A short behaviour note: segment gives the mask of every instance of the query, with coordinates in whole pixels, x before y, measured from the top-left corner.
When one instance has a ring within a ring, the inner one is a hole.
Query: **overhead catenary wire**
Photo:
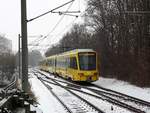
[[[80,0],[78,0],[78,5],[80,11]]]
[[[78,17],[78,15],[76,15],[64,13],[63,15],[72,16]]]
[[[66,31],[66,29],[74,23],[77,19],[76,17],[73,21],[66,26],[65,25],[64,29],[55,36],[54,39],[59,36],[65,31]],[[48,47],[44,50],[46,50],[51,46],[46,46]],[[41,47],[43,47],[42,45]],[[39,46],[40,46],[40,45],[39,44]]]
[[[39,41],[43,40],[48,37],[51,33],[49,33],[49,35],[43,36],[44,37],[38,38],[35,40],[33,41],[35,44],[33,45],[40,46],[40,44],[41,42]],[[74,12],[74,13],[80,12],[80,0],[79,1],[78,5],[79,5],[79,11],[68,11],[68,10],[67,11],[63,11],[61,12],[61,11],[57,12],[53,10],[53,12],[52,13],[59,13],[60,12],[60,13],[64,13],[62,15],[64,14],[64,15],[67,15],[67,13],[73,13]],[[84,12],[85,12],[90,9],[90,7],[87,8],[86,10],[85,10],[82,13],[80,13],[80,15],[71,15],[71,16],[75,16],[75,17],[83,17]],[[70,3],[74,3],[70,1],[66,3],[68,3],[70,2]],[[32,50],[34,47],[31,48]],[[65,3],[65,4],[67,4]],[[59,7],[60,7],[60,6]],[[58,7],[57,8],[58,8]],[[55,8],[56,9],[56,8]],[[66,14],[65,14],[66,13]],[[76,19],[75,19],[76,20]],[[75,22],[75,21],[74,21]],[[57,24],[56,25],[57,25]],[[55,30],[55,29],[54,29]],[[52,36],[53,36],[53,35]],[[58,36],[58,35],[57,35]],[[44,38],[44,39],[43,38]]]
[[[55,8],[49,11],[47,11],[47,12],[35,17],[31,19],[27,20],[27,22],[30,22],[41,17],[46,15],[47,14],[52,12],[68,4],[74,2],[74,0],[72,0],[68,2],[63,4],[62,5]]]
[[[57,9],[58,9],[70,3],[73,3],[75,1],[73,0],[72,0],[68,2],[63,4],[63,5],[57,7],[45,13],[33,18],[29,20],[26,21],[29,22],[41,17],[51,12],[51,13]],[[34,43],[40,41],[43,37],[36,39],[33,41]]]
[[[40,41],[41,41],[48,37],[57,27],[63,19],[65,15],[63,15],[56,24],[48,34],[39,40]],[[67,10],[69,10],[73,3],[73,1],[68,8]]]
[[[86,9],[81,13],[79,13],[81,14],[76,17],[82,17],[83,17],[83,14],[91,8],[89,7]],[[69,26],[74,23],[76,23],[74,22],[78,19],[76,18],[71,22],[71,23],[66,26],[65,28],[69,28],[67,26]],[[64,29],[63,29],[59,34],[54,37],[60,36],[58,35],[65,31]],[[50,47],[47,47],[47,49],[44,48],[44,50],[46,50]],[[40,43],[42,42],[38,43],[38,46],[40,46]],[[68,10],[68,12],[69,12],[69,11]],[[46,38],[47,38],[47,37],[46,36]],[[42,47],[43,47],[43,46],[42,45]]]
[[[44,36],[42,35],[38,35],[40,36],[34,36],[35,39],[35,37],[37,38],[27,45],[33,45],[33,43],[34,43],[40,38]]]
[[[76,17],[74,20],[64,27],[62,31],[61,31],[56,35],[51,35],[55,38],[54,39],[59,36],[65,31],[67,31],[65,30],[69,28],[69,26],[71,26],[77,19]],[[50,47],[51,43],[50,45],[48,41],[48,44],[38,45],[40,44],[34,45],[33,46],[35,46],[38,47],[36,46],[41,47],[40,50],[46,50]],[[33,45],[29,45],[31,46]],[[32,47],[32,49],[33,49],[33,48]]]
[[[53,28],[47,35],[39,39],[38,40],[36,44],[36,45],[40,45],[38,44],[40,43],[50,35],[57,27],[63,19],[65,15],[62,15],[62,16]],[[69,6],[66,11],[66,12],[70,9],[73,4],[74,0],[72,0],[71,4]],[[35,47],[30,48],[33,49]],[[36,41],[36,40],[35,39],[35,41]]]
[[[61,15],[65,13],[65,14],[68,13],[80,13],[80,10],[76,11],[54,11],[51,13],[57,13]]]
[[[65,26],[63,30],[54,37],[56,37],[63,33],[68,27],[74,23],[76,23],[74,22],[78,19],[76,17],[73,21],[66,26]],[[80,17],[84,14],[84,12],[88,10],[89,8],[86,9],[86,10],[79,15],[77,16]]]
[[[83,12],[79,14],[81,15],[79,15],[75,16],[77,15],[71,15],[77,17],[82,17],[84,13],[85,12],[91,8],[89,7]],[[66,11],[64,12],[68,12],[70,11]],[[39,42],[41,40],[40,38]],[[66,15],[68,14],[63,14]],[[54,13],[55,13],[55,12],[54,11]],[[75,20],[76,20],[76,19],[75,18]],[[75,21],[74,20],[74,22],[75,22]],[[42,37],[42,39],[43,39],[43,38]]]

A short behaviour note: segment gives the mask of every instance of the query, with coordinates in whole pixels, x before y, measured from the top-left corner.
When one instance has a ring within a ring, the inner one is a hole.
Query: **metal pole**
[[[21,0],[21,29],[22,43],[22,88],[26,93],[28,90],[28,55],[27,40],[27,24],[26,9],[26,0]]]
[[[21,74],[20,69],[20,38],[21,38],[19,33],[18,38],[18,45],[19,43],[18,47],[18,51],[19,63],[19,78],[21,78],[21,76],[20,72]]]

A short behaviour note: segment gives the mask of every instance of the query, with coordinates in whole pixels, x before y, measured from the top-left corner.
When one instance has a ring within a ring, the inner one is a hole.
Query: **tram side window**
[[[45,64],[47,67],[49,65],[47,61]]]
[[[52,65],[54,68],[55,64],[55,59],[52,59]]]
[[[71,57],[70,60],[70,68],[77,69],[77,62],[76,57]]]
[[[66,67],[69,68],[70,66],[70,58],[68,56],[66,59]]]
[[[59,58],[58,60],[57,58],[57,67],[61,68],[60,67],[60,63],[61,63]]]
[[[48,63],[50,67],[51,65],[51,61],[49,59]]]

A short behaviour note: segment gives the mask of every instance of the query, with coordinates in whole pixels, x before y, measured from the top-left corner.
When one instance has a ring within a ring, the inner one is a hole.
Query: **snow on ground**
[[[144,100],[150,102],[150,88],[142,88],[129,84],[129,83],[114,79],[106,78],[101,77],[98,81],[97,81],[93,83],[103,87],[117,91],[131,96]]]
[[[106,113],[130,113],[132,112],[128,110],[117,106],[118,105],[114,105],[104,100],[101,100],[87,95],[76,91],[72,91],[79,95],[86,100],[87,100],[91,103],[96,106],[100,109]]]
[[[65,113],[65,111],[61,104],[57,101],[44,85],[33,75],[31,74],[29,79],[32,89],[32,90],[37,98],[38,103],[39,103],[38,107],[44,112],[42,113]],[[150,88],[141,88],[130,84],[126,82],[120,81],[115,79],[103,78],[101,77],[99,81],[94,82],[94,84],[96,84],[106,88],[110,89],[127,94],[127,95],[131,95],[131,96],[139,98],[150,102]],[[108,107],[103,105],[105,110],[105,108],[109,108],[108,109],[103,111],[107,111],[107,110],[111,111],[110,113],[117,113],[121,111],[121,112],[125,112],[118,109],[121,109],[119,108],[114,108],[117,110],[112,111],[110,110],[111,105],[110,107]],[[104,104],[103,102],[100,104]],[[95,103],[97,103],[96,102],[92,102]],[[92,100],[94,101],[94,99]],[[124,111],[126,112],[128,111]]]
[[[38,106],[43,112],[44,113],[65,113],[64,110],[64,109],[60,103],[59,105],[59,103],[47,89],[36,77],[31,75],[30,79],[29,80],[29,81],[31,85],[32,90],[34,93],[36,97],[39,104]]]

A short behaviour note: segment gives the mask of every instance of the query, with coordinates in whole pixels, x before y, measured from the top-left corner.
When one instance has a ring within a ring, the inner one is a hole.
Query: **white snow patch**
[[[146,101],[150,102],[150,88],[142,88],[129,84],[129,83],[114,79],[99,77],[101,78],[97,81],[93,83],[96,84],[105,88],[111,89],[125,94],[141,99]]]
[[[36,77],[30,77],[29,81],[31,85],[32,90],[37,98],[37,100],[40,105],[37,106],[44,112],[42,113],[65,113],[65,111],[63,107],[62,106],[49,91]]]
[[[64,113],[66,112],[62,106],[49,91],[36,77],[31,74],[30,74],[32,77],[29,78],[32,88],[32,90],[35,94],[40,105],[38,106],[43,112],[44,113]],[[103,87],[114,90],[118,92],[120,92],[134,97],[139,98],[143,100],[148,101],[150,102],[150,88],[141,88],[130,84],[126,82],[120,81],[119,80],[106,78],[100,77],[100,80],[99,80],[93,83]],[[88,97],[85,95],[78,93],[78,94],[82,96],[86,99],[90,100],[94,105],[99,105],[97,106],[103,109],[101,110],[103,110],[110,113],[114,113],[125,112],[123,113],[130,112],[129,110],[119,108],[119,107],[106,102],[101,100],[97,100],[91,97]],[[58,92],[58,94],[61,94],[59,88],[55,89],[54,88],[52,89]],[[47,73],[47,76],[49,76],[51,75]],[[113,105],[113,110],[111,110],[111,108]],[[67,99],[66,101],[68,101]],[[66,95],[67,97],[67,94]]]

